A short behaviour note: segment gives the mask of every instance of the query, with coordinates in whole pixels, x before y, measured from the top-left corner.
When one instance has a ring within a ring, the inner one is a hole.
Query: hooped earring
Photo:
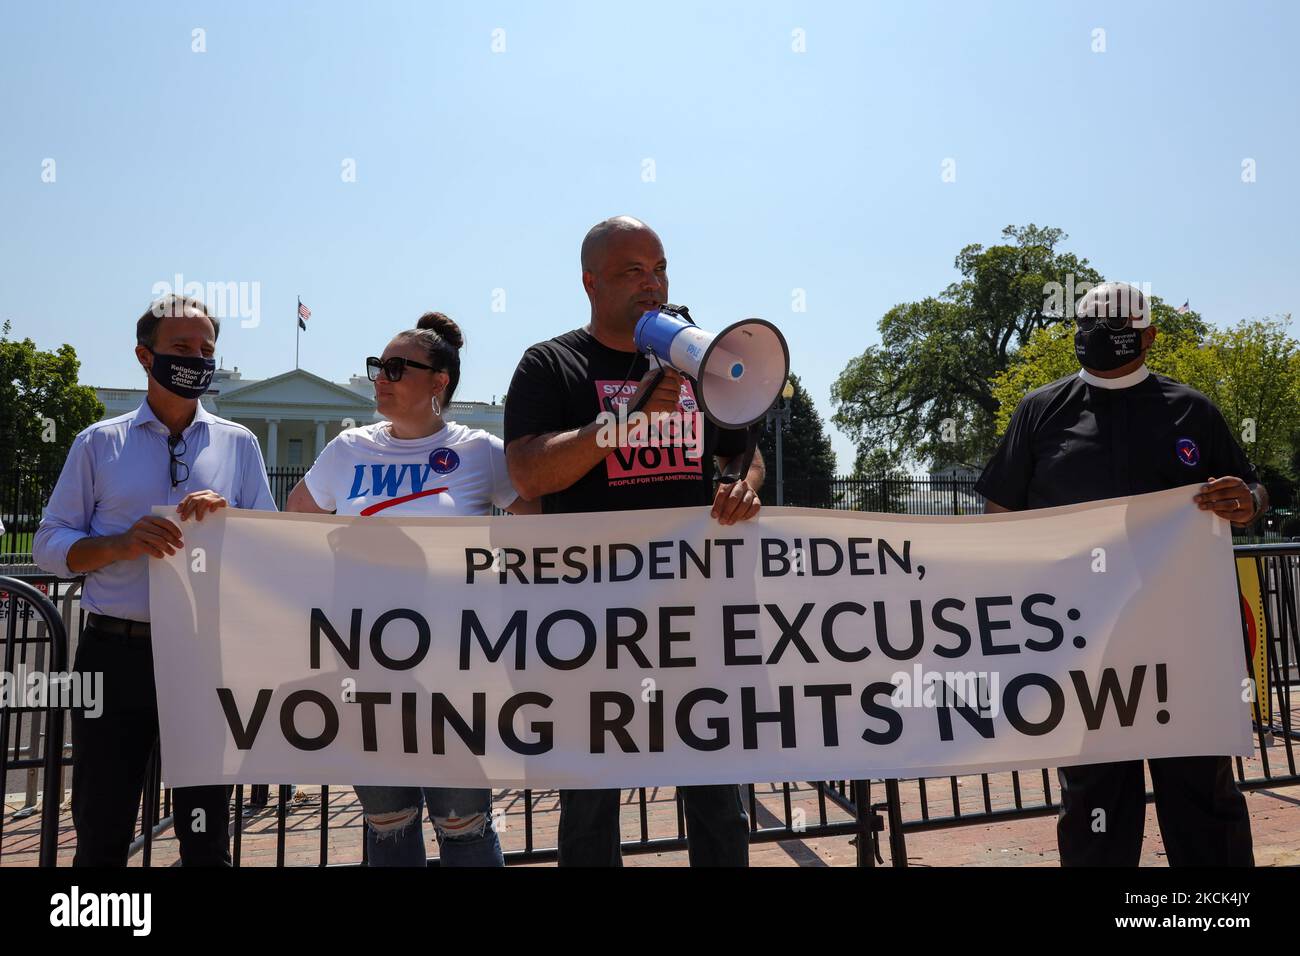
[[[442,407],[437,394],[432,399],[432,409],[435,416],[441,416]]]

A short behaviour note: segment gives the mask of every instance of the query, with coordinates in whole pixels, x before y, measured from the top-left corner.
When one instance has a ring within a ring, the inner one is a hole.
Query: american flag
[[[300,329],[306,330],[306,320],[310,318],[311,312],[309,308],[298,299],[298,324]]]
[[[1183,305],[1176,309],[1176,314],[1186,314],[1189,310],[1189,300],[1186,300]]]

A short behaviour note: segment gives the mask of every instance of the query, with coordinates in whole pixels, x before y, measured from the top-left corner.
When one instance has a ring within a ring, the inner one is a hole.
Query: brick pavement
[[[906,840],[909,866],[1056,866],[1054,815],[909,833]],[[1300,786],[1247,792],[1257,863],[1262,866],[1300,865]],[[751,845],[751,863],[755,866],[853,866],[857,855],[851,836],[797,838]],[[303,796],[292,804],[286,820],[286,866],[317,865],[320,853],[320,788],[304,787]],[[328,834],[330,863],[359,863],[361,858],[361,811],[349,787],[331,789]],[[271,806],[245,822],[241,850],[241,866],[275,866],[277,817],[274,793]],[[8,867],[36,864],[38,816],[14,822],[9,815],[18,807],[7,805],[1,864]],[[647,828],[651,839],[677,835],[677,809],[673,788],[651,788],[646,790]],[[495,806],[501,811],[503,848],[508,851],[524,848],[524,798],[519,791],[499,791]],[[533,846],[554,847],[558,822],[558,798],[554,790],[533,793]],[[779,827],[784,823],[784,797],[780,785],[761,785],[755,789],[758,826]],[[817,789],[805,783],[791,785],[791,814],[815,825],[820,819]],[[958,778],[958,803],[966,815],[984,808],[984,779],[978,775]],[[927,781],[926,792],[929,813],[934,817],[951,816],[953,803],[948,779]],[[1166,862],[1153,807],[1149,807],[1142,864],[1158,867]],[[1012,774],[993,774],[988,776],[989,802],[994,808],[1014,806]],[[685,866],[686,851],[626,855],[626,866]],[[624,792],[623,828],[626,841],[640,838],[638,791]],[[900,783],[900,804],[904,820],[920,818],[920,788],[915,780]],[[177,864],[176,838],[168,831],[155,841],[152,866]],[[1025,806],[1042,805],[1042,774],[1020,774],[1022,800]],[[66,811],[60,838],[60,865],[70,865],[75,840]],[[827,800],[827,821],[851,821],[850,813]],[[872,803],[884,802],[884,787],[877,783],[871,788]],[[437,849],[427,820],[424,827],[431,853]],[[881,851],[887,864],[891,858],[886,838]],[[1055,774],[1049,780],[1056,797]],[[130,865],[142,865],[138,853]]]

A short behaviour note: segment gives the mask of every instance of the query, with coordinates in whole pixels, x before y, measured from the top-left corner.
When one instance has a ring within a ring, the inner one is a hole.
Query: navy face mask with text
[[[152,378],[169,391],[183,398],[190,399],[197,399],[207,391],[216,367],[216,360],[210,357],[169,355],[154,353],[151,374]]]
[[[1074,339],[1076,356],[1084,368],[1103,372],[1112,371],[1137,359],[1142,353],[1142,330],[1128,327],[1114,332],[1100,323],[1089,331],[1077,330]]]

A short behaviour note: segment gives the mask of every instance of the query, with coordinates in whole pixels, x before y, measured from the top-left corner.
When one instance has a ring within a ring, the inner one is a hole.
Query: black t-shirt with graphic
[[[595,421],[608,395],[618,402],[632,401],[650,365],[645,355],[608,348],[582,328],[529,347],[521,359],[512,380],[505,404],[504,425],[506,446],[519,437],[578,429]],[[728,459],[746,450],[746,431],[721,429],[698,413],[702,434],[686,432],[686,441],[642,441],[639,447],[614,447],[607,458],[568,488],[542,497],[543,513],[594,512],[708,505],[712,504],[715,473],[714,455]],[[684,377],[678,409],[685,417],[698,414],[692,383]]]
[[[1259,479],[1218,409],[1200,391],[1153,372],[1139,383],[1123,389],[1107,389],[1088,384],[1075,373],[1028,393],[1016,408],[1007,431],[974,488],[986,498],[1012,511],[1058,506],[1159,491],[1227,476],[1236,476],[1251,484]]]

